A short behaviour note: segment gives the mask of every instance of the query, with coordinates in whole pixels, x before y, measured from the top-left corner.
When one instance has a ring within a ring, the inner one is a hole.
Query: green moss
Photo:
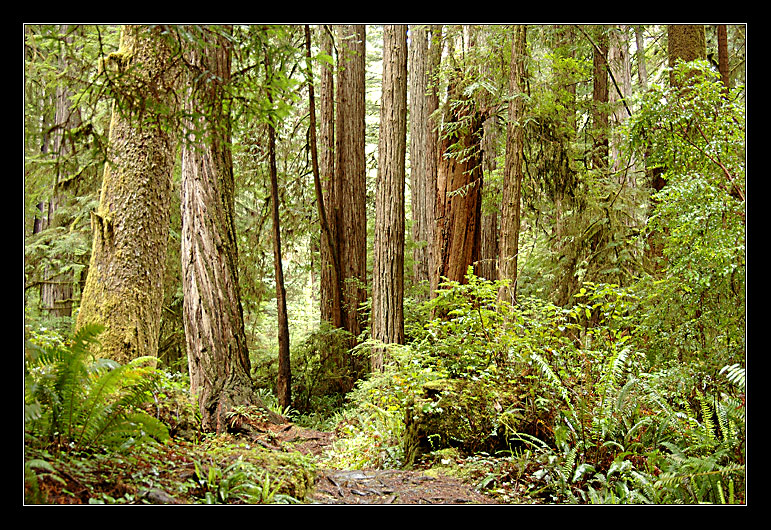
[[[411,466],[422,454],[449,448],[456,448],[468,454],[479,452],[494,452],[507,447],[507,434],[517,429],[519,418],[514,412],[520,406],[516,384],[496,379],[463,380],[458,378],[432,381],[423,385],[423,396],[413,401],[406,409],[404,434],[402,442],[406,462]]]

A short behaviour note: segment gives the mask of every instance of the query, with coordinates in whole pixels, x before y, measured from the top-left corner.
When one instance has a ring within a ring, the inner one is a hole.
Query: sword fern
[[[92,325],[82,327],[68,343],[37,347],[33,345],[28,348],[25,366],[25,421],[27,434],[45,444],[60,448],[91,448],[99,446],[113,446],[129,439],[145,440],[149,437],[159,440],[168,439],[168,430],[164,424],[144,411],[142,407],[157,382],[151,358],[140,358],[123,365],[110,360],[95,358],[90,351],[103,327]]]

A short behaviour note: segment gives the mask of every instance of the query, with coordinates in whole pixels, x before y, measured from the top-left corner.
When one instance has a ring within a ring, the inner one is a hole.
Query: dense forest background
[[[746,221],[745,132],[746,25],[361,25],[127,26],[26,24],[24,31],[24,160],[25,499],[45,503],[45,484],[63,480],[63,455],[140,450],[154,440],[250,432],[259,421],[293,423],[339,433],[336,466],[410,468],[443,451],[496,457],[474,481],[503,502],[745,503]],[[296,490],[278,499],[303,500]]]

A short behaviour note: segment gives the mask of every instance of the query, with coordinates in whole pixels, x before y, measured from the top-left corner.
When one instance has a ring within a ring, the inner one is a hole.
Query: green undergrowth
[[[123,365],[97,358],[91,353],[101,330],[98,326],[86,326],[69,339],[49,330],[28,330],[25,364],[25,422],[24,499],[26,504],[229,504],[298,503],[304,500],[313,482],[314,462],[300,453],[276,451],[228,434],[204,435],[200,432],[186,377],[156,369],[147,358]]]
[[[575,297],[580,302],[566,309],[536,298],[522,299],[515,307],[496,300],[500,284],[476,278],[470,270],[466,283],[446,283],[438,297],[425,305],[425,312],[443,316],[428,319],[407,346],[388,346],[389,358],[385,371],[361,382],[350,396],[350,404],[340,424],[341,439],[328,457],[336,467],[431,467],[442,472],[476,468],[468,463],[493,460],[486,471],[472,473],[479,488],[506,501],[558,503],[656,503],[660,504],[741,503],[744,498],[744,370],[742,362],[651,363],[643,348],[651,341],[638,315],[647,309],[638,289],[587,283]],[[455,451],[453,458],[443,452]]]

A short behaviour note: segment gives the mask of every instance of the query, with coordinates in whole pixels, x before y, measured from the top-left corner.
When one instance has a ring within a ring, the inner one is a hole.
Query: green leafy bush
[[[705,61],[677,65],[674,71],[677,78],[691,80],[685,88],[654,85],[642,101],[640,111],[630,119],[630,142],[646,153],[646,165],[660,171],[667,184],[652,198],[653,211],[644,235],[661,240],[662,254],[659,269],[639,282],[642,301],[639,324],[648,339],[647,352],[652,361],[673,360],[680,362],[710,362],[715,371],[721,366],[740,361],[745,351],[745,232],[746,228],[745,127],[745,109],[741,96],[743,86],[727,92],[717,75]]]

